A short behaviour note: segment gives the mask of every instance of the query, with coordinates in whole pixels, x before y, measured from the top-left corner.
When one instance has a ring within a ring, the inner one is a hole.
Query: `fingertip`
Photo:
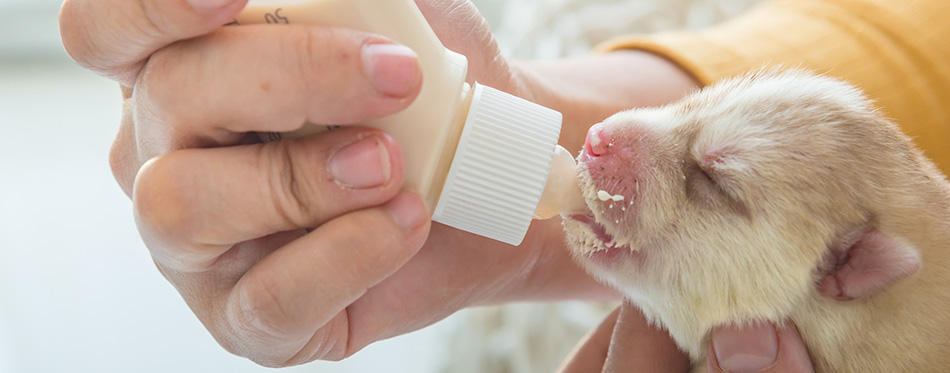
[[[631,303],[624,303],[618,315],[616,324],[613,329],[609,349],[603,371],[608,372],[681,372],[689,370],[690,363],[688,357],[673,340],[668,331],[657,325],[651,323],[637,306]]]
[[[732,325],[714,328],[707,349],[706,369],[710,372],[814,372],[807,348],[795,325],[787,322],[777,326],[770,323],[758,323],[744,328]]]
[[[429,225],[429,219],[428,212],[424,203],[421,197],[413,192],[403,191],[398,194],[392,199],[384,205],[384,209],[389,213],[394,222],[408,234],[413,234]]]
[[[709,348],[712,352],[707,359],[716,359],[713,371],[734,372],[760,372],[764,371],[776,363],[779,351],[779,342],[776,328],[772,324],[756,323],[751,325],[743,326],[732,325],[715,328],[712,332]]]
[[[422,74],[417,55],[414,51],[404,45],[386,42],[371,42],[363,45],[361,52],[362,65],[364,73],[378,93],[394,98],[409,98],[416,95],[421,88]]]
[[[405,168],[404,156],[398,142],[389,134],[383,131],[381,131],[379,135],[379,140],[383,147],[385,147],[390,164],[390,183],[394,185],[401,186],[403,183]]]
[[[208,26],[217,27],[231,24],[236,21],[237,16],[245,7],[249,0],[185,0],[186,5],[195,13],[204,18],[206,21],[212,23]]]
[[[402,236],[398,240],[401,251],[407,254],[414,255],[424,244],[428,238],[429,232],[431,228],[431,216],[429,210],[422,197],[415,192],[402,190],[382,207],[387,212],[395,225],[401,230]]]
[[[383,188],[393,185],[392,179],[393,169],[390,147],[377,136],[359,136],[350,143],[334,148],[327,160],[327,168],[334,181],[344,190],[354,190]]]
[[[192,6],[195,10],[202,11],[210,11],[217,10],[237,1],[238,0],[186,0],[187,3]]]
[[[807,347],[796,326],[791,323],[785,323],[777,328],[779,344],[779,352],[777,361],[772,372],[804,372],[802,373],[814,372],[814,368]]]
[[[245,7],[249,0],[186,0],[192,11],[198,15],[203,20],[205,29],[201,34],[209,33],[223,26],[237,25],[237,19],[239,14]]]
[[[210,32],[222,26],[226,26],[237,25],[237,19],[250,0],[187,0],[195,12],[204,17]]]
[[[556,372],[561,373],[579,373],[603,371],[609,351],[614,330],[622,307],[618,307],[601,322],[598,326],[583,337]]]

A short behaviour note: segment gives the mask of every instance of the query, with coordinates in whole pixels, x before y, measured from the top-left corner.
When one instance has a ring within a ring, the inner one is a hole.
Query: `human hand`
[[[649,324],[636,306],[624,304],[609,316],[581,342],[562,368],[561,373],[604,371],[609,372],[643,371],[648,372],[687,372],[691,368],[688,356],[680,351],[666,331]],[[754,372],[773,373],[814,371],[805,345],[795,326],[789,323],[778,326],[768,323],[760,323],[744,327],[730,325],[713,328],[707,349],[705,367],[705,372]]]
[[[679,350],[666,331],[648,323],[639,309],[632,305],[625,303],[605,318],[601,324],[584,337],[559,370],[560,373],[621,372],[687,372],[690,366],[689,360],[685,353]]]
[[[311,26],[245,26],[221,28],[244,6],[243,0],[66,0],[61,15],[63,42],[72,57],[84,66],[119,82],[124,96],[123,120],[109,159],[118,183],[133,199],[137,224],[156,264],[219,343],[232,352],[268,366],[293,365],[317,359],[339,360],[376,341],[426,326],[467,305],[496,303],[512,299],[567,297],[599,287],[572,264],[561,246],[558,222],[537,223],[520,250],[437,225],[423,249],[430,228],[420,198],[398,189],[402,182],[401,152],[390,137],[374,129],[351,128],[302,139],[258,145],[254,132],[289,131],[305,122],[357,123],[401,110],[419,93],[420,73],[414,57],[383,37],[350,30]],[[469,55],[473,78],[517,94],[515,81],[481,17],[467,1],[432,1],[419,4],[450,48]]]
[[[723,326],[713,329],[707,351],[706,372],[766,372],[771,373],[796,372],[810,372],[814,371],[807,349],[796,327],[788,321],[780,325],[774,325],[770,323],[757,323],[750,326],[741,327],[734,325]]]

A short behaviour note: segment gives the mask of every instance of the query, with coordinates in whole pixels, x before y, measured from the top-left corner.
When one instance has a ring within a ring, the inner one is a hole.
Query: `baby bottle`
[[[573,157],[557,144],[562,118],[560,113],[495,89],[476,83],[470,87],[466,82],[467,58],[445,48],[427,22],[413,0],[250,0],[234,22],[239,25],[260,23],[283,24],[308,24],[343,27],[384,35],[412,49],[417,55],[424,78],[420,93],[411,105],[401,112],[360,124],[382,129],[394,138],[404,152],[405,168],[404,188],[421,194],[434,221],[513,245],[521,244],[532,218],[548,218],[566,211],[583,211],[584,202],[577,184]],[[308,123],[294,133],[266,134],[270,140],[304,136],[328,130],[333,123]]]

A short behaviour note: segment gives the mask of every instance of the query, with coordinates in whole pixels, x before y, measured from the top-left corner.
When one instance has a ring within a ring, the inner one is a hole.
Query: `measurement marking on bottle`
[[[265,22],[269,24],[279,24],[281,23],[286,24],[290,23],[288,18],[280,15],[282,8],[278,8],[272,13],[268,13],[264,15]]]

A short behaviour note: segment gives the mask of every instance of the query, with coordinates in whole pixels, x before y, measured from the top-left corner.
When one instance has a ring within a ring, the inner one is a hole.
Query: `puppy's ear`
[[[839,300],[849,300],[866,296],[878,291],[895,282],[918,271],[921,265],[920,255],[917,249],[902,239],[885,234],[873,229],[862,229],[851,234],[829,247],[830,252],[829,259],[819,269],[823,276],[817,284],[820,294]]]

